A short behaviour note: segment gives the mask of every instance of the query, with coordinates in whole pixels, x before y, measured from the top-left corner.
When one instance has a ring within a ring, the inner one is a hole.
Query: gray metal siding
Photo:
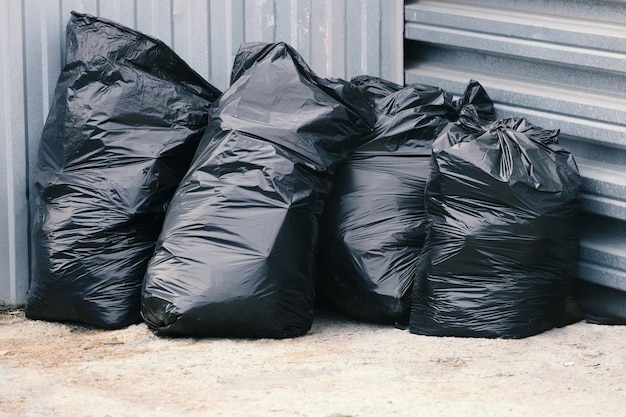
[[[10,18],[21,13],[21,3],[3,1],[0,5],[0,19],[3,23],[0,28],[3,44],[0,50],[0,71],[4,74],[11,74],[11,78],[3,76],[0,82],[0,204],[0,269],[3,279],[0,279],[0,307],[19,299],[25,288],[26,284],[23,279],[28,273],[27,257],[24,252],[28,253],[28,241],[27,237],[28,219],[25,215],[28,211],[26,196],[27,190],[27,162],[25,156],[28,152],[28,144],[25,139],[27,130],[25,122],[25,93],[23,88],[24,60],[20,52],[24,46],[21,24]]]
[[[405,82],[437,85],[454,93],[460,93],[469,79],[476,79],[485,87],[495,103],[497,117],[522,116],[543,127],[561,129],[561,143],[574,153],[583,178],[583,215],[579,275],[582,303],[591,310],[626,318],[626,1],[465,0],[459,1],[437,0],[406,1],[405,8]]]
[[[362,74],[376,75],[398,82],[403,80],[402,48],[403,2],[399,0],[91,0],[0,0],[0,303],[0,308],[23,304],[29,281],[29,223],[31,207],[28,195],[40,137],[64,56],[65,26],[72,10],[98,15],[121,23],[158,38],[168,44],[193,68],[215,86],[223,90],[228,86],[232,61],[241,43],[285,41],[295,47],[320,76],[348,78]]]

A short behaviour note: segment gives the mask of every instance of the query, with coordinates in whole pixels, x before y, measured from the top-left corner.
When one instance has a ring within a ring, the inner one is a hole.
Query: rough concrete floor
[[[581,322],[521,340],[468,339],[419,336],[391,327],[358,323],[340,316],[325,313],[317,316],[312,329],[306,336],[288,340],[172,339],[157,337],[142,324],[115,331],[98,330],[82,326],[27,320],[21,310],[0,312],[0,416],[50,417],[227,416],[307,416],[311,417],[450,416],[622,416],[626,411],[626,326],[599,326]]]

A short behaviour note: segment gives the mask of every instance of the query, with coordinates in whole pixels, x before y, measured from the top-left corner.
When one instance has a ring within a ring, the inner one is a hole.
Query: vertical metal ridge
[[[0,273],[2,280],[0,284],[4,294],[0,294],[0,307],[24,301],[24,283],[20,278],[28,273],[28,202],[25,192],[27,179],[26,144],[23,140],[26,136],[26,101],[24,77],[24,57],[20,55],[25,45],[25,34],[22,27],[24,20],[23,16],[24,4],[15,2],[4,2],[1,7],[0,18],[5,23],[1,28],[2,56],[3,78],[0,88],[3,103],[1,113],[3,144],[3,165],[0,169],[2,177],[0,188],[3,195],[3,201],[0,205],[0,246],[2,263],[4,267]]]
[[[174,0],[169,0],[169,11],[170,9],[169,18],[169,24],[171,29],[170,32],[170,47],[174,49],[176,49],[177,45],[176,44],[176,38],[174,30],[175,30],[175,20],[174,22],[175,17]]]
[[[66,28],[65,27],[65,18],[63,9],[60,4],[61,0],[58,0],[57,4],[58,10],[58,19],[59,25],[58,23],[59,45],[59,54],[61,65],[65,65],[65,36],[64,36]]]
[[[31,276],[32,272],[30,259],[32,254],[30,242],[30,233],[34,211],[33,206],[29,201],[29,192],[32,175],[31,174],[34,168],[31,163],[30,155],[34,153],[31,148],[29,139],[24,141],[24,153],[23,157],[25,165],[24,172],[25,177],[23,187],[27,192],[25,198],[25,210],[26,214],[25,225],[26,236],[24,240],[26,255],[25,268],[29,277]],[[28,64],[26,54],[22,54],[22,64],[23,102],[24,136],[26,139],[30,137],[29,98],[30,94],[27,72]],[[21,2],[21,33],[23,49],[25,50],[27,46],[26,22],[27,18],[25,2]],[[14,290],[11,297],[15,300],[21,297],[20,292],[17,287],[20,283],[16,276],[14,284]]]
[[[208,47],[210,50],[210,45],[212,44],[213,38],[211,32],[211,24],[213,13],[210,1],[206,1],[206,10],[207,20],[210,24],[207,24],[205,29]],[[211,53],[208,53],[205,58],[206,62],[205,63],[207,67],[206,75],[206,79],[209,80],[213,77],[213,73],[212,66],[213,58]]]
[[[138,1],[141,1],[139,0],[133,0],[133,28],[136,29],[138,28]]]

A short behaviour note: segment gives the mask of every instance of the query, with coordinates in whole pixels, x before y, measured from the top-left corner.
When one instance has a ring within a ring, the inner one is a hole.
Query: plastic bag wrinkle
[[[213,106],[210,121],[190,168],[172,200],[154,256],[150,262],[143,289],[142,313],[151,328],[160,335],[206,337],[284,338],[304,335],[310,328],[313,316],[315,254],[317,249],[318,223],[336,166],[356,143],[371,131],[360,102],[351,96],[351,86],[346,81],[321,79],[314,74],[293,48],[283,43],[267,44],[243,44],[235,59],[231,86]]]
[[[423,246],[426,227],[426,216],[423,200],[425,185],[430,169],[431,146],[438,133],[452,120],[456,120],[464,107],[472,107],[475,99],[482,115],[490,115],[491,102],[486,93],[477,82],[471,80],[465,93],[458,99],[438,87],[418,84],[403,86],[376,77],[360,76],[350,81],[369,102],[376,122],[372,136],[355,150],[339,168],[335,176],[334,185],[325,210],[321,231],[318,290],[322,303],[329,304],[360,320],[383,323],[408,322],[417,257]]]
[[[220,95],[219,91],[204,80],[162,42],[108,20],[73,12],[67,27],[66,63],[58,79],[51,108],[43,130],[36,170],[34,192],[37,209],[33,225],[34,269],[25,312],[29,318],[59,321],[75,321],[107,328],[119,328],[142,320],[139,311],[141,282],[155,245],[169,200],[188,167],[207,123],[210,104]]]
[[[432,168],[426,189],[426,209],[429,220],[425,249],[420,256],[414,289],[410,323],[410,332],[431,335],[516,338],[526,337],[567,323],[571,289],[578,252],[578,228],[580,177],[572,155],[558,145],[558,131],[543,130],[523,119],[503,119],[488,125],[476,120],[461,119],[445,128],[433,146]]]

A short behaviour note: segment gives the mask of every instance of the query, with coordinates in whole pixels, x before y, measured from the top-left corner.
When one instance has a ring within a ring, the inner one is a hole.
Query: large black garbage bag
[[[417,334],[483,337],[522,338],[565,324],[576,263],[579,235],[578,212],[581,180],[572,154],[557,144],[558,131],[545,130],[531,124],[524,119],[505,119],[483,126],[468,114],[460,123],[445,129],[433,145],[432,171],[426,189],[426,209],[430,224],[415,283],[410,321],[410,331]]]
[[[31,319],[81,322],[106,328],[117,328],[141,321],[140,308],[141,283],[160,231],[166,207],[178,184],[187,170],[208,121],[208,108],[221,92],[206,82],[162,42],[115,23],[88,15],[73,12],[67,27],[66,62],[57,84],[53,101],[42,135],[36,175],[35,196],[38,208],[33,228],[34,268],[25,313]]]
[[[352,107],[353,93],[349,83],[341,80],[327,80],[316,77],[296,51],[284,43],[266,44],[243,44],[236,57],[230,87],[212,109],[209,125],[191,167],[174,196],[154,256],[148,266],[142,297],[142,313],[147,323],[157,334],[219,337],[282,338],[303,335],[309,330],[313,319],[315,266],[318,225],[335,166],[343,159],[354,144],[372,130],[359,114],[367,116],[368,108]]]
[[[462,108],[470,105],[485,118],[493,118],[493,105],[486,92],[478,82],[471,80],[460,100],[453,100],[452,95],[438,87],[416,84],[404,87],[375,77],[361,76],[351,81],[372,104],[375,114],[374,136],[356,149],[345,162],[340,165],[334,178],[334,185],[324,212],[320,240],[320,273],[318,281],[318,295],[356,319],[382,323],[408,323],[417,258],[424,244],[426,217],[424,205],[424,190],[430,170],[431,145],[441,130],[451,121],[456,120]]]

